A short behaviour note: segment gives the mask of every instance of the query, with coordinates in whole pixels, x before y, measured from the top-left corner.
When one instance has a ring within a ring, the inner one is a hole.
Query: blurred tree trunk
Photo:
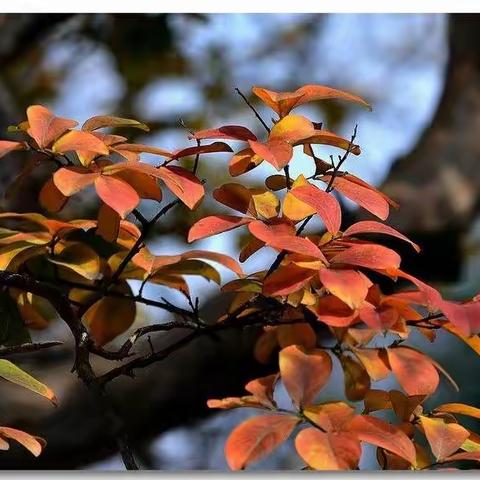
[[[389,222],[418,241],[425,251],[418,257],[406,256],[406,264],[413,271],[421,272],[428,280],[456,280],[462,259],[461,239],[478,214],[480,203],[480,15],[452,14],[449,23],[449,59],[446,70],[444,89],[431,124],[426,128],[417,144],[410,153],[395,162],[381,189],[400,203],[400,210],[392,212]]]

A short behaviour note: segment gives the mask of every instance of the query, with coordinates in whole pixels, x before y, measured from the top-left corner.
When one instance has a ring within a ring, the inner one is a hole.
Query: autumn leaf
[[[337,432],[325,433],[315,428],[305,428],[296,436],[295,443],[295,448],[302,459],[312,468],[316,470],[351,470],[357,468],[361,454],[361,448],[359,440],[353,434],[346,432]]]
[[[437,389],[439,382],[439,375],[436,368],[427,356],[411,348],[405,347],[387,348],[388,359],[391,369],[402,387],[408,395],[430,395]]]
[[[158,169],[158,177],[162,179],[173,194],[179,198],[188,208],[192,210],[196,208],[204,197],[204,188],[202,182],[192,173],[182,167],[172,166],[162,167]]]
[[[354,245],[332,257],[329,261],[333,264],[338,264],[349,265],[373,269],[385,270],[399,267],[401,260],[400,256],[392,250],[383,246],[366,244],[364,245]]]
[[[332,361],[329,355],[324,351],[318,349],[307,351],[302,347],[296,345],[292,345],[281,350],[279,357],[280,372],[282,381],[295,406],[299,408],[307,404],[311,404],[318,393],[326,384],[330,377],[332,369]]]
[[[103,128],[108,127],[114,128],[125,127],[137,128],[143,130],[147,132],[151,129],[145,124],[136,120],[106,115],[102,115],[100,116],[95,116],[88,119],[82,126],[82,131],[92,131]]]
[[[227,125],[214,129],[210,129],[198,131],[189,137],[191,139],[195,139],[199,140],[206,139],[226,139],[246,141],[251,140],[257,140],[257,137],[247,128],[242,126],[234,125]]]
[[[349,405],[343,402],[330,402],[314,405],[309,405],[304,408],[303,413],[306,417],[327,432],[335,432],[344,431],[347,427],[348,422],[354,417],[355,409]]]
[[[326,289],[331,293],[340,299],[352,309],[359,308],[365,300],[372,282],[362,273],[354,270],[337,270],[325,268],[321,268],[318,272],[320,280]]]
[[[71,131],[60,137],[53,145],[52,150],[53,152],[62,154],[71,151],[79,151],[94,152],[103,155],[109,155],[109,148],[98,138],[90,133],[81,131]]]
[[[470,435],[469,431],[455,423],[446,423],[442,418],[431,418],[421,415],[419,419],[435,458],[440,461],[458,450],[464,442]]]
[[[310,185],[299,186],[292,189],[291,194],[299,200],[313,208],[323,221],[327,229],[330,233],[335,234],[340,230],[341,222],[341,209],[339,204],[335,197],[313,185],[309,184]]]
[[[68,130],[73,128],[79,123],[73,120],[57,117],[45,107],[40,105],[34,105],[27,108],[27,115],[29,127],[27,131],[30,136],[34,139],[40,148],[45,148],[47,147]]]
[[[289,265],[277,268],[273,273],[266,278],[263,284],[263,294],[269,296],[287,295],[298,290],[304,286],[316,273],[314,270],[301,268],[294,265]]]
[[[53,182],[61,194],[67,197],[74,195],[88,186],[94,183],[96,179],[100,176],[100,172],[88,173],[90,171],[75,167],[69,168],[61,168],[54,173],[53,178]]]
[[[434,409],[435,412],[444,412],[469,416],[475,418],[480,419],[480,408],[478,408],[460,403],[447,403],[439,406]]]
[[[225,454],[228,465],[233,470],[239,470],[243,469],[248,465],[261,459],[269,454],[288,438],[299,421],[297,417],[292,415],[272,414],[273,415],[257,416],[245,421],[236,427],[231,433],[225,445]]]
[[[349,425],[349,431],[353,433],[362,441],[375,445],[391,452],[410,462],[412,465],[416,465],[416,452],[413,443],[403,431],[396,426],[388,423],[381,419],[366,415],[356,415]]]
[[[238,176],[247,172],[255,168],[263,162],[263,158],[259,155],[254,152],[251,148],[246,148],[236,153],[231,159],[229,163],[229,174],[233,177]]]
[[[23,142],[0,140],[0,158],[4,157],[4,156],[13,151],[18,150],[25,150],[28,146]]]
[[[361,363],[358,362],[348,355],[343,354],[339,357],[344,373],[344,380],[345,394],[348,400],[353,401],[358,401],[363,399],[370,388],[370,378],[366,370]]]
[[[0,439],[11,439],[16,441],[19,443],[29,451],[36,457],[40,455],[44,446],[45,442],[41,443],[40,439],[20,430],[7,427],[0,427]],[[6,448],[0,448],[0,450],[7,449],[8,447],[8,443]]]
[[[233,152],[230,146],[222,142],[215,142],[213,143],[204,145],[189,147],[173,152],[172,153],[172,158],[173,160],[199,154],[211,153],[224,152]]]
[[[245,389],[255,397],[261,403],[269,408],[275,408],[276,405],[273,397],[275,385],[279,377],[278,374],[273,374],[264,377],[258,378],[247,383]]]
[[[124,181],[111,176],[100,175],[95,180],[95,188],[98,195],[104,203],[117,212],[123,220],[132,210],[136,208],[140,200],[140,199],[137,193],[129,184]]]
[[[254,219],[229,215],[215,215],[213,216],[209,216],[202,219],[197,222],[190,228],[188,236],[188,242],[190,243],[194,241],[228,231],[249,223]]]
[[[362,221],[356,223],[352,225],[343,232],[343,236],[353,236],[361,234],[383,234],[393,236],[403,240],[410,244],[418,253],[420,251],[420,247],[405,236],[393,228],[387,225],[374,221]]]
[[[274,139],[263,143],[256,141],[249,140],[249,144],[252,151],[262,159],[274,166],[278,170],[283,169],[290,161],[293,155],[293,148],[289,143],[284,140],[278,139]]]
[[[287,115],[274,125],[271,130],[269,136],[269,140],[282,140],[293,144],[303,139],[314,135],[315,129],[311,121],[306,118],[306,117],[298,115]]]

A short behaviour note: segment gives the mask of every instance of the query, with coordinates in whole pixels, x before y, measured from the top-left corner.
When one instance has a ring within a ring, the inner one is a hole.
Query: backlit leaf
[[[222,152],[233,152],[230,146],[222,142],[215,142],[211,144],[189,147],[173,152],[172,159],[177,159],[199,154],[211,153]]]
[[[9,381],[32,391],[50,400],[55,405],[57,405],[57,400],[53,391],[46,385],[40,382],[8,360],[4,359],[0,359],[0,377],[1,377]]]
[[[99,177],[100,173],[96,172],[92,173],[88,173],[88,170],[84,170],[76,168],[60,168],[53,176],[53,181],[58,190],[65,196],[67,197],[71,196],[87,187],[95,182],[95,180]]]
[[[405,347],[387,348],[388,359],[391,369],[402,387],[408,395],[430,395],[437,389],[439,382],[439,375],[435,367],[427,356],[413,349]]]
[[[137,128],[148,132],[150,130],[147,125],[136,120],[123,118],[112,116],[104,115],[99,116],[95,116],[88,119],[82,126],[82,131],[92,131],[103,128],[108,127],[117,128],[122,127],[126,127]]]
[[[0,140],[0,158],[4,157],[4,156],[13,151],[18,150],[24,150],[27,148],[25,143],[21,142],[12,141]]]
[[[361,454],[361,448],[359,440],[352,433],[340,432],[325,433],[315,428],[305,428],[296,436],[295,443],[295,448],[302,459],[312,468],[316,470],[351,470],[357,468]]]
[[[28,107],[27,112],[28,123],[29,123],[28,133],[36,142],[41,149],[47,147],[68,130],[74,128],[78,123],[78,122],[68,119],[57,117],[45,107],[40,105],[35,105]]]
[[[35,457],[39,456],[42,450],[43,446],[39,439],[23,431],[7,427],[0,427],[0,438],[13,439],[19,443],[32,453]]]
[[[190,243],[196,240],[212,236],[224,232],[228,231],[246,224],[252,221],[251,218],[228,215],[216,215],[212,216],[209,216],[202,219],[197,222],[190,228],[188,236],[188,242]]]
[[[326,384],[330,377],[332,369],[332,362],[330,356],[325,351],[318,349],[307,351],[302,347],[292,345],[281,350],[279,357],[280,372],[282,381],[295,406],[301,407],[312,403],[318,393]]]
[[[293,155],[293,148],[287,141],[275,139],[264,143],[249,140],[250,149],[262,159],[274,166],[278,170],[280,170],[288,164]]]
[[[53,145],[52,150],[56,153],[65,153],[71,151],[79,151],[94,152],[103,155],[109,155],[109,148],[98,138],[90,133],[81,131],[70,131],[58,139]]]
[[[365,415],[358,415],[349,423],[349,430],[357,436],[362,441],[375,445],[391,452],[409,461],[412,465],[416,465],[416,452],[413,443],[403,431],[396,426],[388,423],[381,419]]]
[[[213,129],[203,130],[195,132],[195,134],[188,138],[194,138],[199,140],[204,139],[227,139],[247,141],[250,140],[255,140],[258,138],[247,128],[242,126],[234,125],[228,125]]]
[[[199,179],[192,173],[181,167],[170,166],[166,167],[160,167],[158,170],[158,175],[165,183],[172,193],[176,196],[191,210],[195,209],[199,204],[203,198],[205,192],[203,185]]]
[[[259,165],[263,162],[263,158],[259,155],[254,152],[251,148],[246,148],[236,153],[231,159],[229,163],[229,172],[232,177],[238,176],[251,170]]]
[[[386,247],[378,245],[354,245],[336,255],[330,260],[332,264],[342,264],[382,270],[399,267],[401,260],[400,256],[394,251]]]
[[[435,458],[441,460],[457,451],[470,434],[465,428],[455,423],[446,423],[442,418],[430,418],[422,415],[420,417],[420,421]]]
[[[239,470],[243,469],[248,465],[263,458],[269,454],[289,437],[299,420],[296,416],[277,414],[275,415],[256,416],[245,421],[236,427],[231,433],[225,445],[225,453],[228,465],[233,470]]]
[[[104,203],[117,212],[122,219],[126,217],[132,210],[136,208],[140,200],[140,199],[137,193],[129,184],[124,181],[111,176],[100,175],[95,180],[95,188],[98,195]]]

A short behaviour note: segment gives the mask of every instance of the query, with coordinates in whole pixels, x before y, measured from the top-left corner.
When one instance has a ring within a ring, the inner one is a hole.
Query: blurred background
[[[0,19],[0,132],[7,139],[6,127],[24,120],[27,105],[42,103],[58,115],[83,121],[91,116],[106,113],[146,121],[152,132],[128,131],[132,140],[172,150],[190,145],[182,120],[190,130],[241,123],[260,135],[261,128],[234,88],[242,89],[267,120],[272,113],[252,99],[250,89],[255,85],[278,91],[293,90],[305,84],[320,83],[359,94],[374,106],[373,114],[342,103],[319,102],[297,109],[348,139],[356,123],[359,127],[358,141],[364,153],[347,164],[347,170],[380,187],[402,206],[390,216],[390,224],[400,229],[425,249],[418,257],[398,244],[406,270],[438,286],[448,298],[461,300],[480,291],[480,170],[478,166],[480,145],[480,17],[475,15],[387,14],[1,14]],[[267,371],[269,367],[256,365],[250,355],[257,332],[247,332],[241,337],[200,340],[159,366],[151,367],[133,380],[117,381],[111,392],[124,416],[142,466],[154,469],[226,469],[222,448],[229,432],[249,411],[214,414],[204,407],[207,398],[241,394],[246,381]],[[61,407],[53,412],[37,399],[26,398],[2,382],[0,417],[3,424],[21,426],[48,439],[49,445],[40,459],[25,458],[20,451],[0,455],[0,468],[59,468],[114,469],[122,466],[87,394],[69,372],[72,354],[67,349],[21,360],[59,393]],[[445,382],[436,399],[480,403],[480,388],[471,370],[480,366],[480,360],[471,349],[451,336],[440,334],[434,356],[457,381],[462,391],[458,394]],[[0,178],[3,194],[1,206],[4,210],[41,211],[36,195],[49,172],[38,169],[27,182],[13,181],[30,166],[21,153],[2,159]],[[154,253],[176,253],[188,249],[185,239],[189,224],[211,212],[225,211],[207,199],[195,213],[180,209],[160,224],[150,244]],[[206,179],[208,191],[228,180],[228,155],[218,154],[203,158],[199,176]],[[192,279],[189,283],[211,319],[224,308],[216,286]],[[195,247],[235,254],[243,238],[235,232],[199,242]],[[288,445],[256,468],[295,469],[301,464]],[[75,197],[63,215],[95,219],[97,205],[93,199]],[[240,179],[249,186],[261,185],[264,176],[273,173],[265,164]],[[343,396],[343,381],[338,371],[322,398],[326,400]],[[260,269],[272,259],[264,252],[245,263],[248,273]],[[157,312],[139,309],[136,325],[167,318]],[[165,296],[176,303],[181,297],[152,288],[146,296]],[[364,215],[344,203],[347,223]],[[66,336],[60,325],[44,335]],[[155,207],[147,202],[141,207],[148,217]],[[414,339],[425,350],[432,351],[426,340]],[[303,166],[298,158],[292,173],[297,175]],[[374,460],[368,457],[365,466],[375,467]],[[312,223],[311,232],[320,227]]]

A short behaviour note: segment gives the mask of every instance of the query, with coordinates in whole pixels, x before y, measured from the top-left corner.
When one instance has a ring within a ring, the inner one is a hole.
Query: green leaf
[[[57,405],[57,400],[53,391],[46,385],[40,382],[8,360],[0,359],[0,376],[6,380],[30,390],[49,399],[54,405]]]

